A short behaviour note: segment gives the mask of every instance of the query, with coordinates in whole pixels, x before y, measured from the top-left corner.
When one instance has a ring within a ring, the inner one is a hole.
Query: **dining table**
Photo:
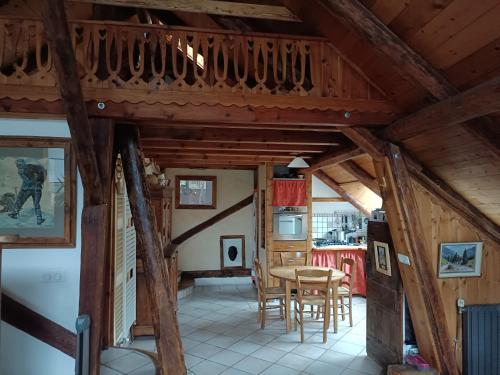
[[[280,266],[271,268],[270,267],[269,274],[279,279],[281,284],[284,284],[285,288],[285,315],[287,332],[291,331],[291,292],[294,287],[296,287],[296,281],[295,270],[323,270],[325,271],[332,270],[331,282],[333,291],[332,292],[333,308],[334,312],[333,316],[334,330],[335,334],[337,332],[338,320],[338,299],[337,290],[340,285],[341,280],[345,277],[345,273],[337,269],[329,267],[311,266]],[[308,278],[307,283],[314,284],[326,284],[328,278],[326,277]]]

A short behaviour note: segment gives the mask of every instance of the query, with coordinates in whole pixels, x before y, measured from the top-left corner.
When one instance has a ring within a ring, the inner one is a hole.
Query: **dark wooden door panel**
[[[397,262],[396,254],[387,223],[370,221],[368,225],[368,246],[366,260],[367,288],[367,355],[383,366],[402,362],[403,352],[403,290]],[[377,271],[375,264],[374,241],[388,243],[390,252],[391,277]]]

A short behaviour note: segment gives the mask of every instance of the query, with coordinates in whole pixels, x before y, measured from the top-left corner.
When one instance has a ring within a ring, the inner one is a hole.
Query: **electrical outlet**
[[[457,306],[459,309],[463,309],[465,307],[465,303],[464,299],[460,298],[458,298],[457,301]]]
[[[65,280],[64,274],[63,274],[59,272],[49,272],[42,274],[42,281],[45,283],[57,283],[64,282]]]

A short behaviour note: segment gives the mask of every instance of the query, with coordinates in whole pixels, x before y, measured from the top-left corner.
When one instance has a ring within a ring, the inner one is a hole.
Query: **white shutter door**
[[[124,337],[124,280],[125,276],[124,273],[125,265],[124,267],[125,231],[125,195],[117,190],[115,192],[115,226],[114,230],[115,236],[115,246],[114,279],[114,345],[118,345]]]
[[[125,242],[125,265],[124,263],[126,277],[125,282],[125,297],[124,310],[125,318],[124,320],[127,337],[132,326],[136,319],[136,233],[127,196],[126,200],[125,211],[126,215]]]

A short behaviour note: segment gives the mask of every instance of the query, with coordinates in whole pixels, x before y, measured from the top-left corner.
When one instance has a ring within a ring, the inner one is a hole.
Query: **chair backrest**
[[[308,265],[308,253],[306,252],[282,252],[280,253],[281,265],[284,266],[304,266]]]
[[[263,273],[261,265],[259,262],[260,261],[256,258],[255,257],[254,263],[256,276],[257,282],[257,286],[259,294],[263,292],[265,290],[264,283]]]
[[[341,261],[341,265],[340,270],[345,273],[345,276],[342,281],[342,286],[348,288],[351,292],[355,282],[356,264],[356,263],[353,259],[347,258],[342,258]]]
[[[296,284],[297,292],[296,297],[299,302],[302,302],[302,297],[305,291],[311,291],[311,289],[323,292],[327,300],[330,300],[331,286],[332,270],[316,270],[312,269],[308,270],[299,270],[295,269]],[[323,278],[323,280],[318,280],[319,278]]]

